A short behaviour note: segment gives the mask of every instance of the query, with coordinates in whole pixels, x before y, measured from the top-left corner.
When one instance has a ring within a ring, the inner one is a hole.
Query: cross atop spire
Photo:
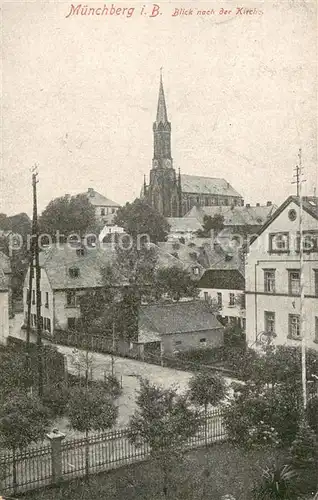
[[[163,68],[161,66],[160,71],[160,78],[159,95],[158,100],[157,113],[156,120],[157,124],[161,122],[162,123],[167,123],[168,121],[167,112],[164,93],[162,77],[162,72]]]

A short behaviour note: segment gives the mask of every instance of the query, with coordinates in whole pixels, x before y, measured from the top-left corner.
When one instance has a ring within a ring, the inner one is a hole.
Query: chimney
[[[267,206],[271,206],[272,204],[272,202],[271,201],[267,201]]]
[[[256,207],[260,207],[260,203],[256,203]]]
[[[92,188],[88,188],[88,193],[89,197],[94,197],[94,189]]]
[[[247,208],[250,208],[250,204],[248,202],[246,205]]]

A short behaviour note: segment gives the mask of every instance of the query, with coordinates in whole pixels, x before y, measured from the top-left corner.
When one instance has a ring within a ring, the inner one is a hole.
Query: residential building
[[[104,286],[102,275],[102,268],[113,265],[116,258],[116,252],[113,243],[108,243],[92,247],[66,244],[52,245],[40,254],[41,279],[40,283],[41,301],[41,322],[43,332],[53,337],[55,331],[72,331],[77,329],[80,316],[80,298],[86,291],[100,288]],[[155,249],[157,257],[157,267],[169,267],[176,266],[182,269],[189,269],[190,263],[183,263],[180,259],[158,246],[151,244]],[[36,300],[35,281],[34,279],[31,300],[31,327],[36,329]],[[28,302],[29,270],[24,283],[24,309],[25,323],[27,319]],[[127,286],[127,280],[123,277],[120,285],[113,286]]]
[[[225,179],[192,175],[185,175],[181,174],[180,169],[177,175],[174,167],[171,149],[171,124],[168,119],[164,90],[163,86],[162,77],[160,77],[159,95],[158,100],[156,119],[153,124],[154,150],[148,185],[145,177],[141,195],[149,204],[157,209],[160,213],[166,217],[181,217],[186,213],[195,205],[209,206],[218,205],[243,205],[244,202],[242,197]]]
[[[2,315],[2,322],[3,326],[2,331],[4,335],[7,330],[7,323],[9,319],[13,317],[12,289],[12,272],[10,260],[9,256],[4,253],[0,251],[0,284],[2,297],[1,301],[2,305],[0,314]]]
[[[200,290],[200,297],[205,299],[208,303],[212,302],[214,309],[218,308],[218,313],[222,318],[224,324],[240,326],[244,331],[246,326],[245,321],[245,281],[244,277],[238,269],[225,268],[221,269],[207,269],[197,284]]]
[[[138,341],[139,354],[142,355],[145,348],[147,350],[147,345],[154,344],[160,345],[162,354],[169,355],[179,352],[210,347],[219,347],[223,345],[223,334],[224,328],[211,311],[207,303],[199,300],[193,300],[186,302],[160,303],[141,306],[139,314]]]
[[[223,216],[224,220],[224,229],[232,234],[246,236],[250,235],[251,237],[257,233],[260,229],[269,219],[274,213],[277,208],[277,206],[268,201],[266,205],[262,205],[258,203],[254,206],[247,204],[244,206],[201,206],[195,205],[189,212],[184,215],[183,219],[191,219],[196,218],[203,225],[205,215],[206,216],[213,217],[217,215]]]
[[[245,270],[246,288],[246,328],[247,340],[250,346],[257,347],[260,341],[270,337],[275,345],[281,344],[294,346],[299,345],[302,337],[301,332],[306,337],[306,346],[318,349],[318,197],[304,197],[303,202],[303,246],[304,252],[303,275],[304,279],[303,326],[303,332],[300,331],[300,257],[299,253],[300,243],[299,223],[300,211],[299,197],[290,196],[275,212],[271,218],[265,224],[249,246]]]
[[[95,209],[95,213],[97,220],[106,225],[113,225],[113,221],[116,213],[120,205],[116,202],[109,199],[99,193],[92,188],[88,188],[88,191],[85,193],[88,198],[89,202],[93,205]]]
[[[170,261],[172,265],[179,267],[186,271],[191,275],[193,279],[197,280],[201,277],[204,272],[204,267],[200,261],[200,252],[188,244],[184,244],[179,241],[168,241],[166,242],[159,242],[158,246],[161,250],[166,256],[170,256]],[[171,256],[175,260],[173,261],[171,260]]]
[[[198,220],[198,219],[194,217],[190,218],[180,217],[171,217],[166,219],[170,227],[168,237],[168,241],[180,241],[184,243],[189,240],[193,239],[195,237],[198,230],[202,230],[203,228],[202,224]]]
[[[0,344],[6,344],[7,338],[9,335],[9,284],[5,274],[2,268],[0,268]]]

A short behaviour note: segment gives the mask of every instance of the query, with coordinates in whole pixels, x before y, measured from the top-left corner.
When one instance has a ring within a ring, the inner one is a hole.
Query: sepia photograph
[[[0,317],[0,500],[318,500],[318,309],[317,0],[269,0],[208,2],[204,0],[116,1],[73,3],[63,0],[3,0],[1,11]]]

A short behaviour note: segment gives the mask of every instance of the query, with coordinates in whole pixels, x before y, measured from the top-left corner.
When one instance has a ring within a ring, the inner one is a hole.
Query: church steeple
[[[153,124],[154,141],[154,145],[153,168],[172,168],[171,145],[171,125],[168,120],[162,76],[162,70],[161,68],[160,75],[159,94],[157,108],[156,120]]]
[[[156,123],[159,124],[160,122],[164,124],[168,122],[166,105],[164,91],[162,77],[162,69],[161,67],[160,74],[160,80],[159,93],[157,109]]]

